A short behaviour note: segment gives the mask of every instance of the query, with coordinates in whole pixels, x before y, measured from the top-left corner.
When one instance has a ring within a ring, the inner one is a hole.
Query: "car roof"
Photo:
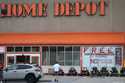
[[[20,63],[22,64],[11,64],[14,65],[27,65],[34,66],[31,64],[24,64]]]

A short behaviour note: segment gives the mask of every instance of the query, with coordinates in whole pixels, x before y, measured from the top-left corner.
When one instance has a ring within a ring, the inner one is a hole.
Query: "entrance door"
[[[16,58],[16,62],[17,64],[22,63],[24,63],[27,64],[25,63],[29,64],[30,62],[30,56],[28,55],[17,55]]]
[[[2,69],[4,65],[4,54],[2,54],[4,53],[0,54],[0,69]]]

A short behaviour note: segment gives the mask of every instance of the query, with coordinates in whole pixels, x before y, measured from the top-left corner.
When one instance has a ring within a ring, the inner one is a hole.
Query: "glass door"
[[[4,65],[4,54],[2,54],[4,53],[0,54],[0,69],[3,69]]]
[[[27,64],[25,63],[30,64],[30,56],[28,55],[16,55],[16,62],[17,64],[22,63]]]

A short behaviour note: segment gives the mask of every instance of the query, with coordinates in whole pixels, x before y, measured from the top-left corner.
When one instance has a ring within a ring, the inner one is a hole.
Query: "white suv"
[[[43,74],[40,67],[35,65],[27,64],[16,64],[12,65],[4,69],[3,74],[3,79],[7,80],[18,79],[24,79],[29,83],[36,83],[42,76],[43,78]]]

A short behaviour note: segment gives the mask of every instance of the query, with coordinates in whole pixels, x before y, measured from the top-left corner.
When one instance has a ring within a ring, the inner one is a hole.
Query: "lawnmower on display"
[[[72,66],[69,70],[67,75],[72,76],[70,75],[75,76],[77,75],[77,72],[75,68],[73,67]]]
[[[122,67],[120,71],[120,76],[125,76],[125,67]]]
[[[83,68],[82,69],[80,75],[81,76],[89,76],[90,75],[89,70],[85,67]]]
[[[100,76],[100,73],[98,69],[96,68],[98,67],[93,67],[91,72],[91,76]]]
[[[111,71],[109,72],[111,73],[110,76],[119,76],[119,75],[118,71],[116,67],[112,67]]]
[[[60,68],[58,74],[59,75],[64,75],[64,73],[63,69]]]
[[[109,73],[106,67],[102,67],[100,71],[100,76],[109,76]]]

